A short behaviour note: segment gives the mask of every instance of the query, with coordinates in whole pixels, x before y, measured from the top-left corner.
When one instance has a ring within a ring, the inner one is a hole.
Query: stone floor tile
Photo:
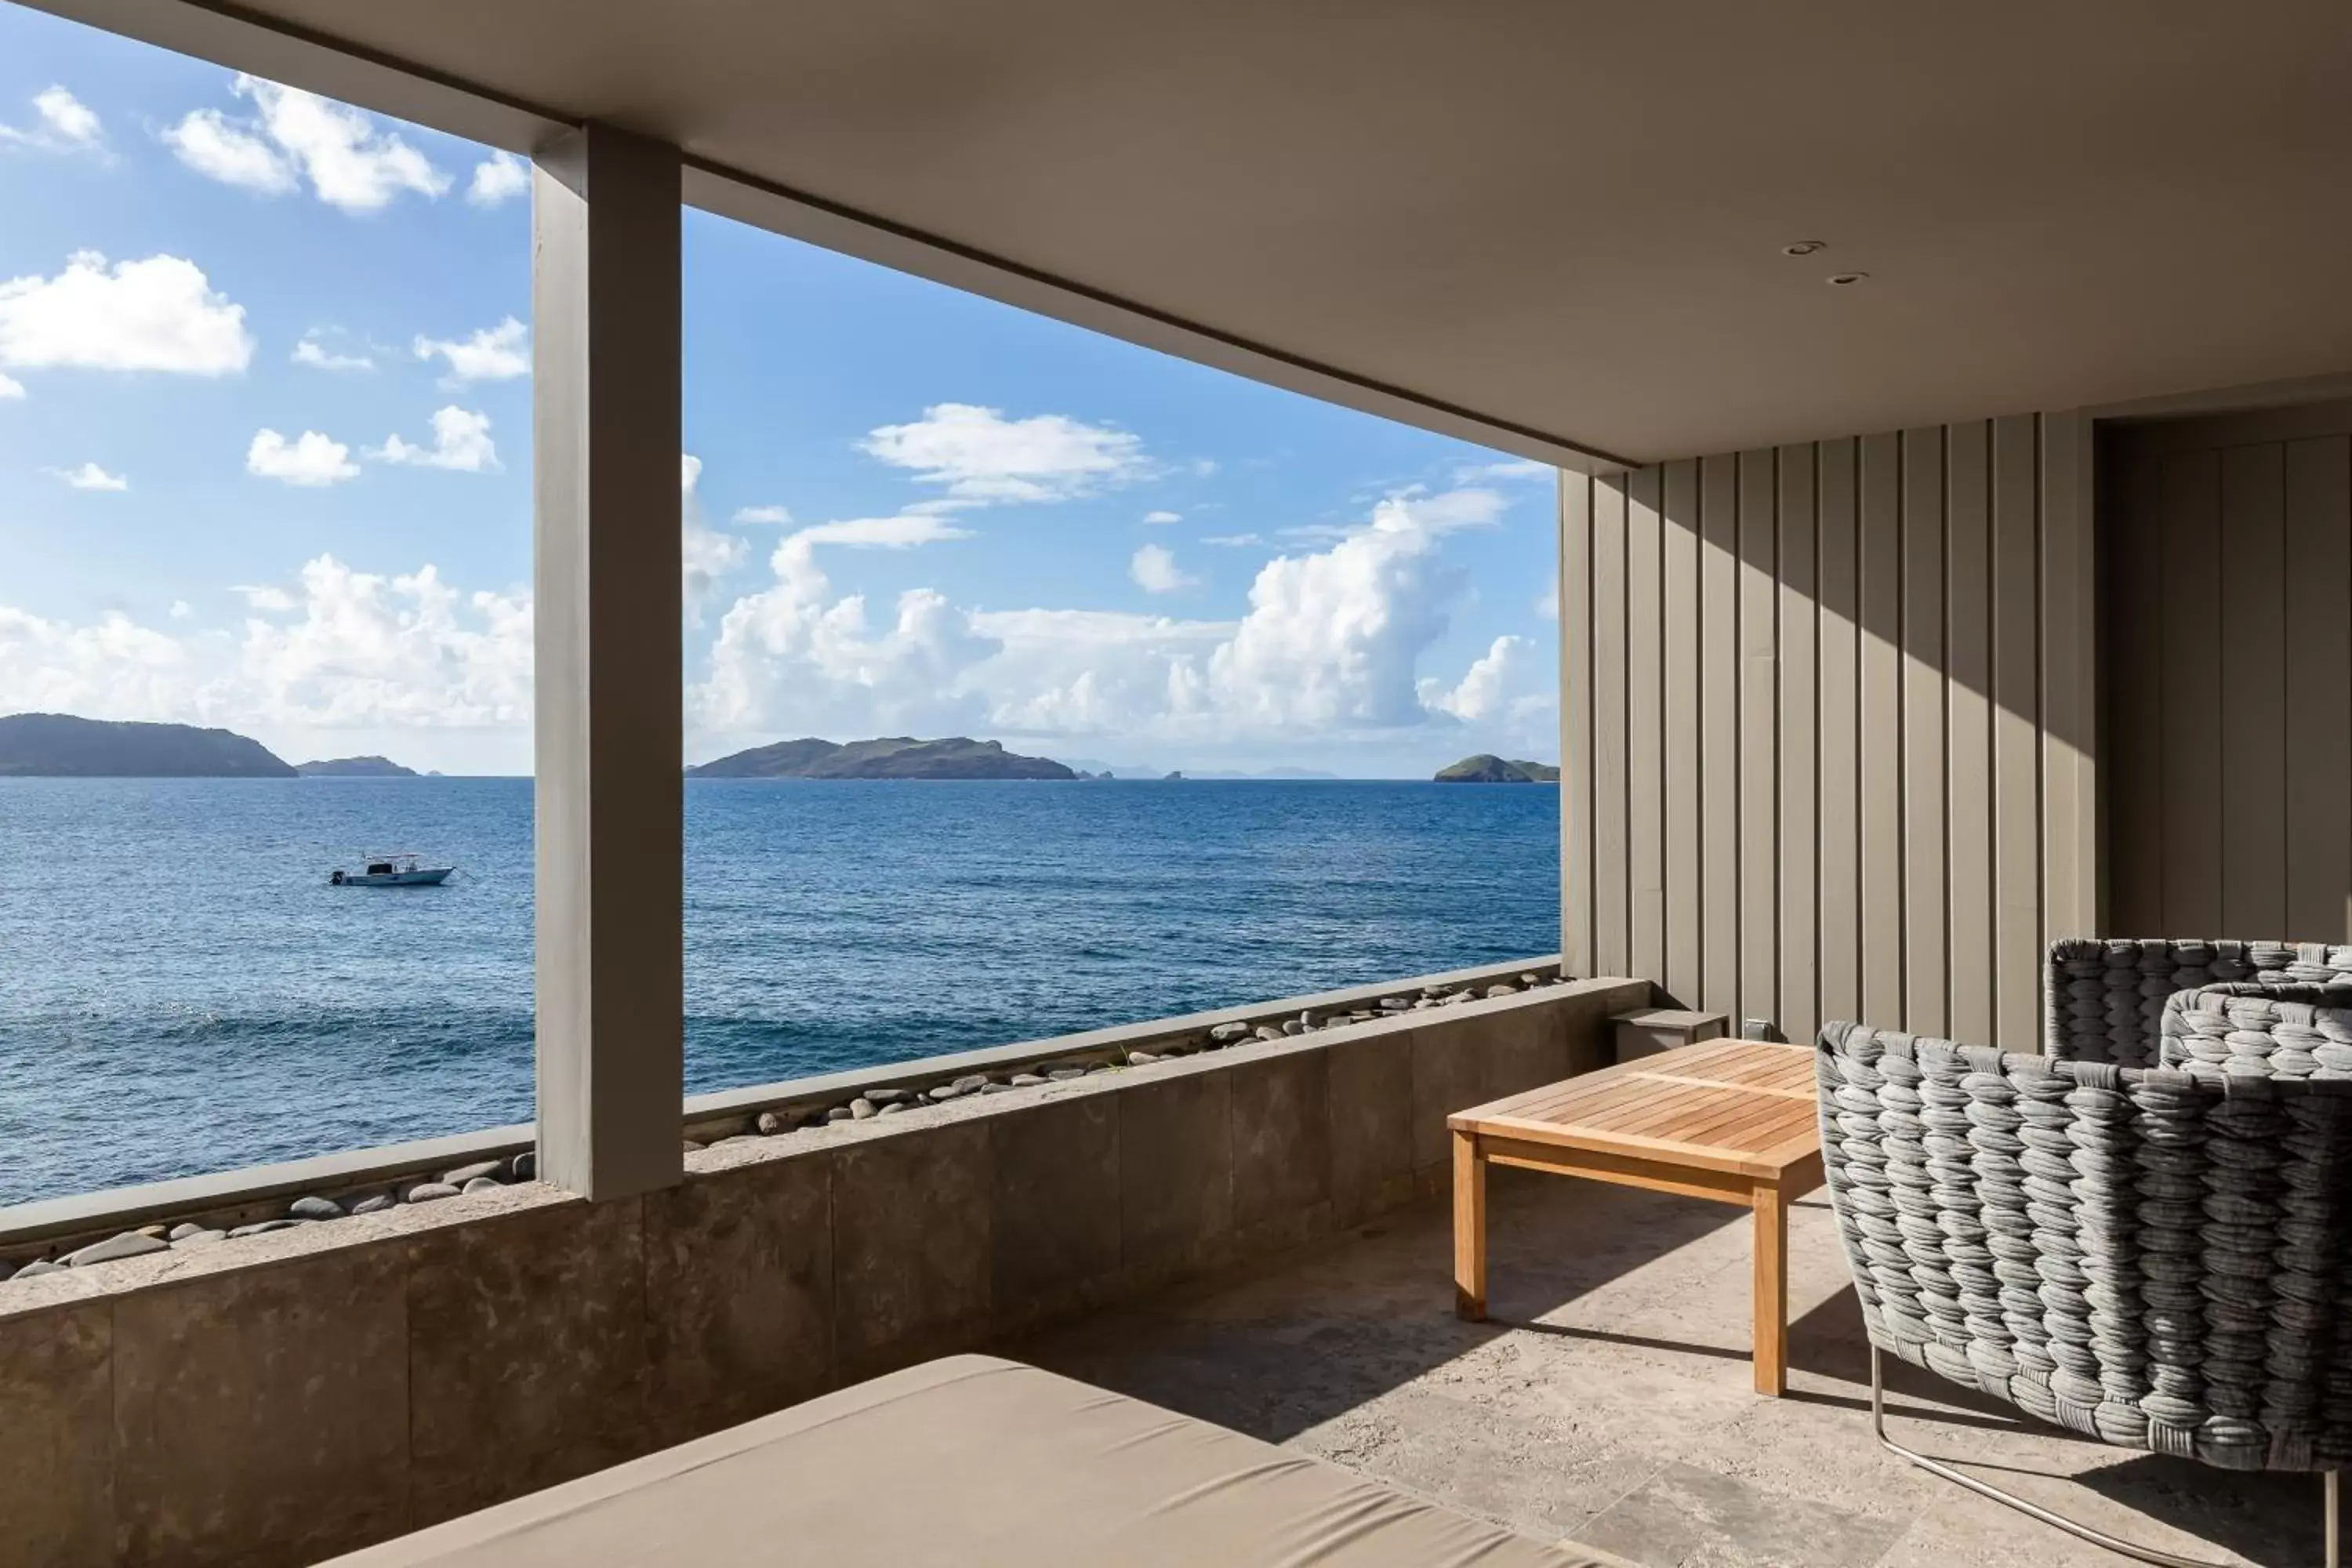
[[[1878,1562],[1902,1534],[1906,1522],[1846,1510],[1808,1498],[1794,1496],[1685,1463],[1675,1463],[1583,1525],[1575,1537],[1654,1568],[1863,1568]]]

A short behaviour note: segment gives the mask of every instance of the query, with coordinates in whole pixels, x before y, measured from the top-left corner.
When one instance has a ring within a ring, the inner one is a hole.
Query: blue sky
[[[1159,768],[1307,767],[1360,776],[1420,773],[1475,749],[1555,756],[1552,477],[1536,465],[1231,376],[690,210],[686,216],[682,537],[688,759],[794,734],[978,733],[1036,753]],[[373,752],[449,772],[528,772],[530,656],[529,199],[524,168],[501,153],[0,3],[0,708],[226,724],[294,757]]]

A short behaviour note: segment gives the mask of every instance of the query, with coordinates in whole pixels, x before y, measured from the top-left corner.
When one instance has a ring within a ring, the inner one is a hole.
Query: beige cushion
[[[1097,1568],[1101,1565],[1360,1568],[1584,1568],[1595,1562],[1404,1497],[1322,1462],[1129,1398],[1009,1361],[970,1355],[933,1361],[337,1561],[350,1568],[427,1564],[455,1568],[601,1568],[605,1565],[823,1564],[827,1568]]]

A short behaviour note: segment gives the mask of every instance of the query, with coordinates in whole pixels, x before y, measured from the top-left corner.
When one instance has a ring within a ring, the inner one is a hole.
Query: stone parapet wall
[[[1379,1009],[1383,991],[1417,995],[1420,980],[1365,992],[1379,1017],[1157,1059],[765,1137],[738,1134],[687,1155],[684,1183],[644,1197],[595,1205],[529,1181],[225,1241],[62,1269],[0,1287],[0,1559],[63,1564],[305,1563],[743,1420],[890,1368],[976,1345],[1339,1232],[1444,1186],[1448,1112],[1606,1063],[1609,1015],[1650,1003],[1646,980],[1570,981],[1431,1008]],[[705,1101],[713,1128],[757,1110]],[[1339,1003],[1311,997],[1264,1011],[1330,1011]]]

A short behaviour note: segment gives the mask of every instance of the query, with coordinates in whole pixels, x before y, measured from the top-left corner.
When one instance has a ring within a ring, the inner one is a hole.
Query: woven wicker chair
[[[2180,943],[2061,943],[2052,955],[2051,1056],[2014,1056],[1842,1022],[1823,1028],[1816,1057],[1828,1187],[1872,1346],[1873,1421],[1882,1445],[1929,1471],[2141,1562],[2193,1564],[2067,1520],[1888,1438],[1884,1426],[1882,1351],[2101,1441],[2239,1468],[2322,1472],[2328,1565],[2338,1568],[2336,1467],[2352,1458],[2352,991],[2286,977],[2347,951]],[[2189,973],[2197,987],[2157,996],[2149,1027],[2148,984]]]
[[[2139,1068],[2158,1065],[2165,1003],[2173,994],[2221,983],[2269,989],[2293,984],[2352,983],[2352,946],[2217,941],[2066,939],[2052,943],[2044,966],[2045,1051],[2053,1058]]]

